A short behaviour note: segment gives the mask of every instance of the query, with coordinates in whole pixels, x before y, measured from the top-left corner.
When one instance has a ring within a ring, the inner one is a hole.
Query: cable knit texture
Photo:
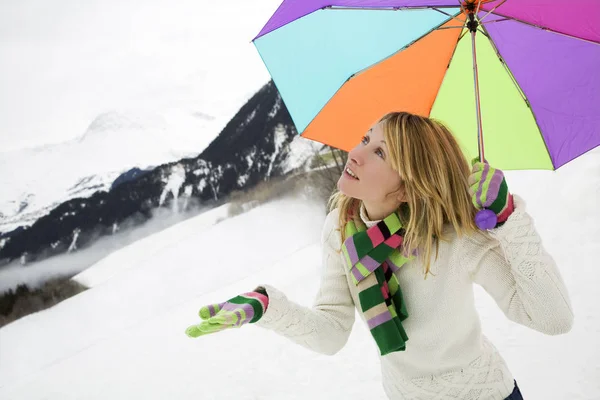
[[[492,231],[460,237],[448,226],[446,240],[440,242],[439,257],[430,265],[434,275],[424,279],[422,262],[416,259],[404,265],[397,273],[410,316],[403,323],[409,338],[407,350],[380,357],[384,390],[391,400],[464,400],[504,400],[513,390],[513,377],[502,357],[481,331],[480,321],[474,303],[473,282],[481,285],[492,297],[510,320],[547,334],[562,334],[571,329],[573,317],[568,293],[553,259],[546,253],[522,199],[514,195],[515,211],[503,226]],[[320,288],[310,309],[292,302],[276,288],[263,284],[269,296],[269,307],[257,325],[274,331],[307,348],[323,354],[335,354],[346,344],[354,322],[355,307],[359,305],[357,290],[347,273],[348,269],[340,251],[341,245],[337,209],[326,217],[322,233],[323,263]],[[365,211],[361,209],[361,217],[369,227],[379,222],[369,220]]]

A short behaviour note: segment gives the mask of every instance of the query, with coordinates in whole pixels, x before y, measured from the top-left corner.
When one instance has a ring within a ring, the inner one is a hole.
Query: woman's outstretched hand
[[[262,317],[268,306],[268,297],[264,289],[258,288],[255,291],[242,294],[232,298],[222,303],[208,305],[201,308],[199,312],[199,316],[203,321],[196,325],[189,326],[185,332],[187,336],[194,338],[232,328],[238,328],[247,323],[255,323]]]
[[[468,181],[473,204],[479,210],[475,217],[475,221],[478,227],[483,230],[493,229],[503,224],[514,210],[513,198],[508,189],[503,172],[490,166],[487,162],[480,162],[478,158],[472,161],[472,171]]]

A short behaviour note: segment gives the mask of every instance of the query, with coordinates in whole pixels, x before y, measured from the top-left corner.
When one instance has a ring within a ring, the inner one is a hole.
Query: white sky
[[[227,213],[224,206],[186,221],[115,252],[80,274],[79,278],[92,288],[49,309],[27,316],[0,329],[0,398],[21,400],[116,399],[297,400],[363,399],[384,400],[375,345],[366,327],[358,317],[346,348],[334,356],[317,355],[263,328],[248,326],[192,340],[184,335],[185,327],[199,322],[198,309],[203,305],[223,301],[262,284],[273,284],[294,301],[309,307],[318,289],[321,261],[318,241],[324,217],[323,204],[312,204],[310,195],[273,202],[213,225]],[[600,335],[600,304],[598,300],[600,237],[600,148],[554,172],[542,171],[507,172],[509,188],[524,198],[546,248],[556,261],[570,293],[575,316],[574,328],[567,335],[547,336],[509,321],[481,287],[476,286],[475,294],[484,332],[504,356],[526,399],[563,400],[596,400],[600,391],[600,347],[596,344]],[[234,243],[239,258],[222,259]],[[16,274],[1,274],[0,281],[18,279]]]
[[[231,0],[226,2],[202,0],[89,0],[84,2],[75,0],[0,0],[0,152],[49,143],[66,141],[80,136],[97,115],[112,110],[122,111],[161,112],[172,109],[196,110],[222,120],[221,128],[254,92],[270,78],[251,41],[264,25],[279,4],[280,0]],[[212,132],[197,133],[215,136],[219,129]]]

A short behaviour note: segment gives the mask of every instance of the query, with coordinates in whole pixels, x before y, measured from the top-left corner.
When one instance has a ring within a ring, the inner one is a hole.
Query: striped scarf
[[[368,230],[363,222],[358,219],[349,221],[345,227],[346,239],[342,247],[352,279],[358,289],[361,308],[371,332],[379,348],[381,355],[385,355],[392,352],[405,350],[408,337],[401,322],[408,317],[406,308],[395,272],[410,259],[402,255],[401,248],[403,240],[404,230],[397,214],[393,213]]]

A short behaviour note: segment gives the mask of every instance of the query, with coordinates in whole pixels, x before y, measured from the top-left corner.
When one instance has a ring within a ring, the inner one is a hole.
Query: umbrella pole
[[[478,131],[478,137],[479,157],[481,162],[484,162],[484,150],[482,126],[481,110],[479,86],[476,50],[476,35],[479,22],[475,17],[474,3],[467,3],[469,21],[466,23],[471,33],[472,50],[474,83],[476,104],[476,111]],[[475,224],[481,229],[488,230],[494,228],[497,223],[497,216],[493,210],[483,208],[475,213]],[[480,9],[478,5],[477,10]]]
[[[474,86],[476,105],[476,112],[478,136],[478,140],[479,158],[482,163],[484,160],[484,149],[481,112],[480,95],[479,88],[478,73],[476,51],[476,35],[478,24],[473,12],[469,12],[469,23],[466,25],[469,27],[471,34],[472,50]]]

